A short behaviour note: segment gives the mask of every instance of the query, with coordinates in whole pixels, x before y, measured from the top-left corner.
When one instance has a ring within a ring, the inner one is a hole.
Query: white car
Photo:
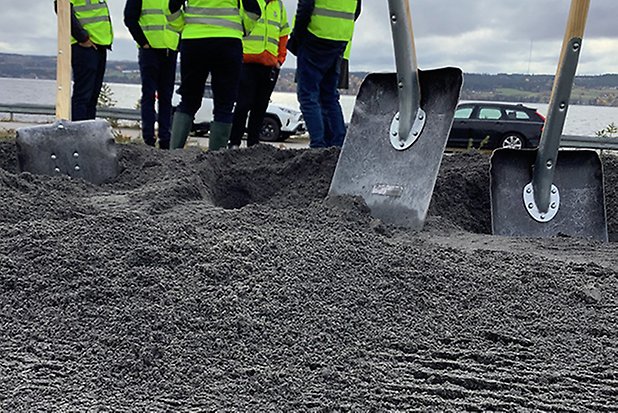
[[[264,117],[260,138],[263,141],[272,142],[283,141],[290,136],[303,134],[306,130],[301,112],[293,108],[283,105],[270,102]],[[210,84],[207,84],[205,88],[201,106],[195,116],[193,128],[193,132],[199,136],[205,135],[209,130],[210,123],[213,119],[213,109],[212,90]],[[177,89],[173,96],[172,104],[175,109],[180,102],[180,96]]]

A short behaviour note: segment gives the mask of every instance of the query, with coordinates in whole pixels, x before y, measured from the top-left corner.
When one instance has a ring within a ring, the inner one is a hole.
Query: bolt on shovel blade
[[[17,147],[18,168],[19,172],[29,172],[35,174],[52,175],[66,175],[76,178],[80,178],[95,184],[100,184],[116,177],[119,172],[118,155],[110,125],[104,120],[89,120],[76,122],[58,121],[51,125],[36,126],[18,129],[16,141]]]
[[[602,164],[597,153],[593,151],[559,151],[553,183],[558,189],[560,197],[557,212],[554,218],[545,223],[536,221],[526,210],[531,206],[525,204],[523,197],[524,187],[532,181],[534,166],[537,154],[536,150],[499,149],[494,152],[491,158],[490,175],[490,190],[492,231],[494,235],[540,237],[552,237],[562,235],[608,241],[608,235],[604,197]]]
[[[399,111],[397,77],[396,73],[372,73],[365,78],[360,88],[352,117],[331,184],[329,195],[344,195],[361,196],[369,207],[373,216],[393,225],[420,230],[424,223],[453,119],[463,80],[462,71],[457,68],[443,68],[429,71],[418,71],[421,95],[421,108],[426,112],[426,123],[420,136],[410,148],[400,151],[393,147],[389,136],[391,123],[395,115]]]

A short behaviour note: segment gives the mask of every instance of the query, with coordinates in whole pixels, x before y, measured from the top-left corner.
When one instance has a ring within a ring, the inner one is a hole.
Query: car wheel
[[[268,142],[275,142],[279,140],[281,135],[280,131],[280,127],[278,121],[271,117],[265,117],[263,121],[260,136],[260,140]]]
[[[500,147],[504,148],[517,149],[521,149],[525,147],[525,139],[521,135],[514,133],[509,133],[502,138],[500,145]]]

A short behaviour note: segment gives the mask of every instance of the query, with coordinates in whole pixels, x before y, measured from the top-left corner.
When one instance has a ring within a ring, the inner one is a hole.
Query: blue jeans
[[[107,49],[101,45],[96,49],[91,47],[87,48],[74,44],[72,46],[72,62],[73,78],[74,82],[71,102],[72,108],[72,120],[77,121],[95,119],[98,98],[102,87],[106,64]]]
[[[158,134],[160,147],[164,149],[169,148],[172,110],[172,96],[174,87],[176,68],[177,52],[166,49],[140,49],[138,57],[142,85],[141,108],[142,132],[144,142],[153,147],[155,143],[155,122],[158,120]],[[158,119],[155,104],[158,99]]]
[[[307,129],[310,135],[310,147],[314,148],[334,146],[342,147],[346,129],[342,111],[339,101],[339,94],[337,87],[339,80],[340,62],[346,45],[329,49],[314,47],[311,41],[305,41],[298,47],[297,64],[297,94]]]

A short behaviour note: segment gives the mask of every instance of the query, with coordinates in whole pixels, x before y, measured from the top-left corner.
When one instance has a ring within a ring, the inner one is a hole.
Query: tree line
[[[464,84],[461,96],[461,100],[485,100],[542,103],[548,102],[552,87],[554,76],[541,74],[487,74],[465,73]],[[571,99],[572,104],[608,106],[618,106],[618,74],[605,74],[592,76],[576,76]],[[54,79],[56,67],[55,56],[35,56],[0,53],[0,77],[39,79]],[[138,62],[128,61],[109,61],[105,81],[109,83],[123,83],[140,84]],[[275,91],[282,92],[296,92],[295,70],[283,68]],[[342,94],[355,95],[367,72],[350,72],[350,88],[341,90]]]

